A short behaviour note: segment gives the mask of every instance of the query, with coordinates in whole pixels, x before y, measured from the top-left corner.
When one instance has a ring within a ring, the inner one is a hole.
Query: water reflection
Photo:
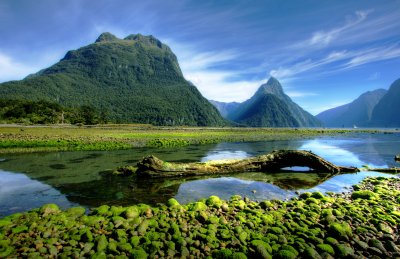
[[[41,183],[40,181],[33,180],[23,174],[10,173],[0,170],[0,216],[35,208],[43,205],[43,200],[47,200],[56,203],[60,206],[65,208],[78,205],[72,203],[58,191],[49,185]]]
[[[191,146],[178,149],[141,149],[105,152],[61,152],[37,154],[9,155],[0,157],[0,216],[40,206],[53,201],[63,207],[69,207],[78,204],[89,207],[105,204],[129,205],[143,202],[153,204],[165,202],[173,196],[183,203],[214,195],[218,195],[225,199],[235,194],[259,200],[270,199],[284,199],[292,197],[296,191],[312,190],[341,192],[368,176],[381,176],[386,174],[370,172],[336,176],[328,178],[326,174],[318,174],[311,172],[242,173],[222,176],[168,179],[138,179],[113,176],[108,173],[120,165],[134,164],[145,155],[153,154],[166,161],[183,162],[215,160],[231,158],[241,158],[263,154],[278,149],[298,149],[309,150],[334,163],[345,166],[357,166],[368,165],[372,167],[395,166],[393,156],[399,152],[400,140],[398,135],[367,135],[360,134],[349,137],[326,137],[307,140],[275,141],[247,143],[223,143],[215,145]]]

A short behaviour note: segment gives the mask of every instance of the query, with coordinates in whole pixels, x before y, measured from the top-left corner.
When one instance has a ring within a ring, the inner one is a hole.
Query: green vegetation
[[[105,111],[97,112],[93,107],[85,105],[77,108],[72,108],[64,107],[56,103],[47,101],[12,100],[0,99],[0,122],[5,123],[41,124],[81,124],[92,125],[107,122],[107,116]]]
[[[261,85],[255,94],[248,100],[242,103],[228,106],[227,104],[224,106],[217,103],[217,107],[230,109],[226,116],[227,118],[244,125],[255,127],[317,127],[322,126],[321,122],[315,117],[304,110],[290,99],[290,97],[285,94],[279,81],[275,78],[271,77],[266,84]]]
[[[197,144],[207,144],[225,142],[260,141],[277,140],[300,139],[321,135],[325,135],[348,134],[354,132],[360,132],[375,133],[376,131],[361,130],[357,131],[341,130],[303,129],[277,128],[205,128],[159,127],[155,127],[148,125],[111,125],[85,126],[56,125],[50,126],[12,126],[12,125],[0,127],[0,153],[32,152],[66,150],[108,150],[123,149],[146,146],[151,147],[176,147]]]
[[[195,86],[185,80],[182,74],[176,56],[171,52],[170,48],[151,36],[131,35],[122,40],[106,32],[100,36],[96,42],[77,50],[69,51],[62,60],[54,65],[20,81],[13,81],[0,84],[0,97],[16,100],[29,100],[36,101],[43,100],[57,103],[65,107],[74,108],[84,106],[89,106],[100,112],[105,111],[109,121],[115,123],[142,123],[158,125],[222,126],[228,124],[217,111],[200,93]]]
[[[382,198],[378,201],[363,196],[353,199],[351,194],[341,194],[325,196],[320,193],[310,193],[286,202],[274,200],[259,203],[235,195],[228,201],[221,200],[215,196],[182,206],[176,199],[170,199],[167,204],[154,207],[143,204],[127,207],[110,206],[104,205],[93,209],[87,216],[83,207],[72,208],[62,211],[53,203],[28,212],[11,215],[0,220],[0,257],[56,257],[63,258],[80,257],[103,258],[109,256],[122,258],[185,257],[203,258],[209,256],[213,258],[314,258],[383,257],[394,258],[400,256],[399,242],[400,204],[397,198],[400,194],[400,178],[368,178],[356,187],[361,191],[369,191]]]

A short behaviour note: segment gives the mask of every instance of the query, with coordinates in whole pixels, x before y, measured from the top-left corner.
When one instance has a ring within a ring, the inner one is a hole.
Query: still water
[[[140,148],[131,150],[95,152],[62,152],[10,155],[0,155],[0,217],[13,213],[32,209],[47,203],[55,203],[64,208],[75,206],[93,207],[101,204],[126,205],[141,203],[155,204],[166,201],[173,196],[183,204],[216,194],[225,200],[236,194],[256,200],[273,199],[287,199],[303,191],[340,192],[346,191],[367,176],[392,176],[387,174],[372,172],[362,172],[355,174],[340,175],[329,178],[325,175],[308,172],[242,173],[213,177],[202,177],[167,179],[137,179],[110,175],[117,166],[134,164],[145,155],[152,154],[166,161],[181,162],[202,161],[231,158],[242,158],[258,155],[278,149],[296,149],[309,150],[338,165],[349,166],[391,167],[396,165],[394,155],[400,153],[400,134],[355,134],[337,137],[321,137],[304,140],[274,141],[246,143],[223,143],[211,145],[192,146],[175,149],[156,149]]]

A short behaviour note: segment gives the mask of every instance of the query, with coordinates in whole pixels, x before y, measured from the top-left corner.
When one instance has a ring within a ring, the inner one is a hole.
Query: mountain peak
[[[151,35],[143,35],[139,33],[140,34],[131,34],[127,36],[124,40],[132,40],[144,43],[146,45],[151,46],[156,46],[159,48],[165,48],[165,45],[159,40],[153,36]]]
[[[105,32],[103,33],[97,38],[95,42],[97,43],[102,42],[109,42],[118,40],[118,38],[114,35],[108,32]]]
[[[263,94],[271,94],[276,95],[276,96],[281,98],[285,95],[282,87],[280,83],[276,78],[272,77],[270,77],[266,84],[261,85],[256,94],[258,95]]]

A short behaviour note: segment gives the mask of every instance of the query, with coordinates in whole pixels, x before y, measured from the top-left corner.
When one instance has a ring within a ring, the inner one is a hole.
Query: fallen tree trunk
[[[283,168],[297,166],[308,167],[318,172],[323,172],[333,174],[344,172],[358,172],[359,170],[354,167],[344,167],[335,165],[309,151],[285,150],[278,150],[264,155],[237,160],[227,160],[191,163],[173,163],[165,162],[152,155],[145,157],[138,163],[136,172],[138,176],[159,177],[195,176],[197,175],[220,174],[225,174],[243,172],[269,172],[278,171]]]

